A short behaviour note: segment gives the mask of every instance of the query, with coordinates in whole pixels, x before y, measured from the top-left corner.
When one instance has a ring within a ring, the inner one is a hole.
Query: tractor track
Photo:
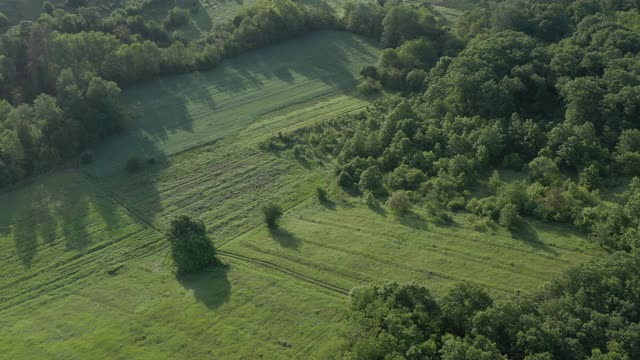
[[[249,262],[253,264],[279,271],[303,281],[323,288],[330,291],[344,295],[349,295],[349,290],[336,286],[314,278],[312,278],[303,274],[289,269],[271,262],[229,252],[219,250],[218,254],[224,257],[228,257]]]
[[[271,262],[234,253],[218,249],[217,253],[222,256],[246,262],[271,269],[290,276],[307,283],[341,295],[349,295],[349,290],[340,287],[311,277]],[[110,190],[100,183],[88,173],[77,166],[76,170],[90,183],[101,191],[108,197],[122,207],[134,217],[141,222],[154,230],[163,237],[167,236],[165,232],[146,218],[136,210],[132,208],[119,198]],[[306,198],[301,201],[302,202],[308,198]]]

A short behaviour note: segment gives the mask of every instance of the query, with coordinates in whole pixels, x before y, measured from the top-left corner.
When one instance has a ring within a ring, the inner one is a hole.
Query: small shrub
[[[277,341],[279,345],[285,348],[290,348],[293,346],[285,340],[281,339],[280,339]]]
[[[371,65],[366,65],[360,68],[360,76],[361,74],[364,78],[368,78],[376,80],[379,78],[377,69],[375,66]]]
[[[347,189],[353,187],[354,183],[353,179],[347,172],[343,171],[339,174],[338,179],[338,184],[343,188]]]
[[[126,166],[126,168],[127,172],[132,173],[137,172],[141,170],[142,166],[141,162],[139,158],[135,156],[130,156],[127,161]]]
[[[499,223],[500,225],[509,229],[513,229],[517,227],[520,222],[520,218],[519,211],[516,205],[512,204],[507,204],[500,210]]]
[[[464,197],[460,196],[456,197],[455,197],[448,202],[447,205],[448,209],[452,211],[457,211],[461,210],[465,208],[465,201]]]
[[[371,191],[367,191],[364,195],[364,199],[367,206],[372,209],[376,209],[379,208],[379,203],[372,192]]]
[[[402,215],[408,212],[411,206],[411,201],[409,197],[406,192],[402,191],[396,191],[391,194],[386,203],[386,204],[392,211],[398,215]]]
[[[148,158],[147,159],[147,164],[151,166],[155,165],[156,163],[157,165],[157,159],[154,157],[150,157]]]
[[[105,270],[105,273],[111,276],[114,276],[118,274],[125,266],[124,264],[117,264]]]
[[[374,165],[368,168],[360,174],[360,179],[358,185],[359,189],[363,194],[368,191],[369,191],[375,194],[379,194],[383,191],[382,178],[382,174],[378,167]]]
[[[503,166],[510,169],[517,170],[522,170],[524,163],[519,154],[515,153],[513,153],[506,156],[503,161]]]
[[[377,93],[381,91],[382,87],[380,81],[374,80],[370,78],[365,78],[357,87],[358,91],[364,95],[369,96],[370,96]]]
[[[317,197],[320,202],[326,202],[328,198],[327,197],[327,192],[324,188],[320,187],[317,187],[316,189],[316,193]]]
[[[282,208],[277,204],[273,203],[269,203],[262,208],[262,212],[264,217],[265,222],[270,229],[274,229],[278,227],[279,221],[283,214]]]
[[[292,150],[293,155],[297,158],[302,156],[304,153],[304,148],[300,145],[295,145]]]
[[[454,223],[453,217],[447,212],[441,209],[440,208],[433,216],[433,220],[437,223],[435,224],[444,225],[450,225]]]

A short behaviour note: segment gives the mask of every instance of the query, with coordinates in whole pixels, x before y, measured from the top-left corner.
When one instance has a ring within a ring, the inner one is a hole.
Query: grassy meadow
[[[535,223],[529,225],[524,233],[512,234],[502,229],[476,230],[473,217],[463,214],[454,216],[455,224],[442,226],[434,219],[430,219],[425,210],[417,207],[407,216],[399,218],[387,209],[372,210],[351,199],[344,199],[321,205],[314,197],[287,212],[281,231],[269,231],[263,227],[259,227],[221,246],[223,250],[254,257],[262,256],[272,262],[305,274],[313,274],[319,279],[346,289],[376,281],[414,281],[425,285],[441,296],[456,282],[468,281],[480,284],[498,298],[510,293],[515,289],[530,290],[540,285],[568,266],[587,261],[598,253],[593,245],[563,228]]]
[[[131,131],[98,148],[92,166],[60,170],[0,195],[0,354],[13,359],[160,358],[201,359],[292,358],[321,358],[338,346],[348,289],[374,281],[416,281],[441,294],[461,279],[481,284],[498,298],[518,289],[530,291],[572,264],[581,263],[601,254],[595,245],[561,227],[530,222],[523,233],[512,234],[502,229],[481,229],[469,215],[454,215],[454,225],[440,225],[418,206],[406,218],[398,218],[384,208],[374,211],[325,182],[332,164],[312,165],[286,155],[260,151],[257,145],[268,137],[363,108],[369,103],[354,92],[360,66],[376,60],[380,50],[360,37],[340,32],[321,32],[268,49],[259,50],[230,61],[211,72],[165,77],[130,88],[122,94],[137,115]],[[183,213],[204,221],[226,266],[188,277],[176,277],[171,267],[163,233],[172,217]],[[268,200],[278,201],[286,211],[280,230],[269,232],[261,221],[260,208]],[[126,159],[131,155],[158,160],[132,175],[124,171]],[[315,197],[316,186],[328,187],[330,201],[321,205]]]
[[[294,123],[307,123],[363,107],[367,103],[354,91],[359,77],[358,72],[361,66],[376,61],[379,51],[372,43],[352,34],[341,32],[326,31],[319,32],[272,47],[255,51],[230,61],[226,61],[213,71],[173,76],[167,76],[128,88],[123,97],[133,110],[134,122],[126,135],[114,139],[97,150],[95,165],[88,167],[88,171],[97,174],[123,169],[128,156],[151,157],[164,157],[198,146],[211,143],[238,134],[252,125],[278,127],[284,117],[294,117]]]

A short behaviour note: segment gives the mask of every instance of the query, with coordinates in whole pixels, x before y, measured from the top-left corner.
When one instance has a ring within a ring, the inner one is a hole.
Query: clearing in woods
[[[440,294],[461,279],[480,283],[498,298],[518,288],[529,291],[570,265],[580,263],[601,253],[593,244],[561,227],[531,223],[523,233],[513,235],[503,230],[475,231],[470,217],[456,214],[454,225],[439,225],[418,207],[401,220],[383,208],[375,212],[325,182],[332,164],[312,165],[289,156],[259,150],[258,144],[267,137],[363,108],[368,102],[354,94],[359,66],[376,60],[379,50],[357,36],[336,32],[321,32],[277,46],[250,53],[207,73],[165,77],[129,89],[123,94],[140,116],[131,132],[99,148],[92,166],[62,170],[0,195],[0,326],[0,353],[15,359],[50,358],[80,359],[89,358],[320,358],[337,348],[348,289],[374,281],[418,281]],[[205,221],[226,267],[187,277],[176,277],[171,270],[164,233],[171,217],[183,213]],[[278,201],[286,210],[281,229],[271,232],[261,223],[260,206],[268,200]],[[129,155],[156,158],[156,164],[144,164],[142,171],[128,175],[123,169]],[[317,186],[329,187],[330,201],[320,205],[314,194]]]

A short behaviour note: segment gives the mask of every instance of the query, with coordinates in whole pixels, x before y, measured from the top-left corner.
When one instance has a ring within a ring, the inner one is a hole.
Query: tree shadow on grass
[[[304,156],[294,156],[295,160],[303,167],[308,170],[312,168],[311,164],[308,159]]]
[[[325,199],[319,201],[322,206],[329,210],[335,211],[337,207],[337,203],[336,202],[329,199]]]
[[[367,205],[367,209],[368,208],[377,214],[385,218],[387,217],[387,211],[378,203],[374,204],[376,205]]]
[[[269,229],[269,232],[272,239],[277,241],[282,247],[290,248],[291,249],[296,250],[300,247],[301,243],[300,239],[292,233],[287,230],[280,228],[276,228],[274,229]]]
[[[524,219],[518,226],[518,227],[511,230],[512,238],[523,241],[534,248],[546,252],[555,256],[559,255],[557,251],[543,242],[539,237],[535,228],[531,226],[529,222]]]
[[[229,268],[225,265],[219,265],[219,266],[205,270],[199,273],[191,274],[177,274],[176,278],[185,289],[193,291],[194,297],[205,305],[210,309],[214,309],[222,305],[228,301],[230,297],[231,287],[228,277]]]
[[[397,216],[401,224],[416,229],[422,230],[426,230],[428,226],[426,220],[422,216],[418,214],[413,211],[409,210],[403,214]]]
[[[99,191],[95,191],[79,174],[71,171],[62,171],[55,175],[47,175],[37,179],[30,183],[26,183],[0,196],[0,203],[6,204],[6,208],[0,209],[0,228],[5,229],[3,236],[12,237],[16,248],[16,254],[26,269],[31,268],[40,246],[56,246],[58,239],[67,251],[85,251],[93,240],[90,229],[104,227],[106,231],[117,228],[121,220],[116,210],[116,205]]]

